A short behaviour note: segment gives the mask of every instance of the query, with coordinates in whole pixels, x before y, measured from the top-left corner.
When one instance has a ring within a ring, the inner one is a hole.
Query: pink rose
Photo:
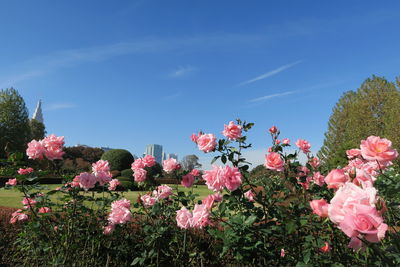
[[[44,152],[46,157],[50,160],[61,159],[64,154],[63,149],[64,141],[64,137],[62,136],[58,137],[53,134],[51,134],[43,139],[43,144],[46,150]]]
[[[18,174],[23,175],[28,174],[32,172],[33,172],[33,168],[28,168],[24,169],[20,168],[18,171]]]
[[[233,167],[225,166],[225,168],[223,170],[224,179],[225,183],[225,186],[228,190],[233,191],[237,189],[241,184],[242,182],[241,177],[242,179],[242,176],[238,168],[237,167]]]
[[[303,139],[298,139],[296,143],[295,143],[297,147],[301,149],[304,153],[308,153],[312,151],[310,151],[311,146],[309,142]]]
[[[157,187],[157,191],[153,194],[159,199],[163,199],[167,198],[174,193],[173,192],[172,188],[166,185],[161,185]]]
[[[276,139],[275,142],[276,145],[278,145],[282,142],[278,139]]]
[[[4,184],[7,185],[13,186],[17,185],[17,180],[15,177],[14,179],[10,179]]]
[[[222,196],[218,191],[217,193],[215,193],[212,195],[214,199],[215,202],[221,202],[223,197]]]
[[[324,246],[320,248],[320,251],[324,253],[328,253],[331,249],[328,242],[324,242]]]
[[[198,137],[199,136],[193,133],[191,136],[191,140],[195,143],[197,144]]]
[[[31,159],[43,159],[44,155],[44,154],[46,150],[42,141],[39,141],[33,140],[27,144],[28,146],[26,153],[30,160]]]
[[[182,177],[182,181],[181,182],[182,186],[186,187],[188,188],[192,186],[195,180],[195,177],[191,174],[189,173],[187,174]]]
[[[361,150],[359,149],[349,149],[351,150],[347,150],[346,153],[348,158],[350,159],[355,158],[361,156]]]
[[[235,140],[241,137],[242,135],[242,128],[240,125],[236,125],[233,121],[230,121],[228,125],[224,125],[224,131],[221,133],[229,139],[231,140]]]
[[[153,206],[156,202],[157,200],[156,198],[151,196],[147,194],[145,195],[144,195],[140,197],[141,201],[146,208]]]
[[[273,147],[269,147],[267,150],[268,154],[269,153],[273,152]]]
[[[113,224],[109,224],[103,228],[103,233],[104,235],[108,235],[112,233],[115,229],[115,225]]]
[[[139,158],[135,160],[131,165],[131,169],[134,171],[138,169],[143,169],[145,167],[145,163],[144,163],[142,158]]]
[[[192,175],[196,177],[200,175],[200,171],[198,169],[194,169],[189,173]]]
[[[192,227],[197,228],[202,228],[208,225],[209,223],[209,214],[210,216],[209,209],[203,204],[200,205],[196,203],[193,212],[192,223]]]
[[[109,183],[112,179],[112,175],[109,171],[105,172],[103,171],[99,171],[93,174],[96,176],[97,180],[98,181],[100,186],[104,186],[102,185]]]
[[[109,162],[106,160],[100,160],[95,163],[92,164],[92,172],[96,173],[99,172],[109,172],[110,170]]]
[[[250,190],[249,190],[244,193],[244,197],[250,201],[252,202],[256,201],[254,199],[255,195],[256,197],[255,193]]]
[[[170,173],[174,171],[175,170],[179,169],[179,165],[176,159],[172,158],[168,159],[163,161],[163,169],[165,172]]]
[[[324,178],[325,180],[325,177],[324,176],[319,173],[321,172],[317,172],[315,173],[314,173],[312,178],[313,182],[319,186],[322,186],[325,182]]]
[[[275,152],[271,152],[270,154],[266,155],[266,160],[264,164],[266,168],[273,170],[279,171],[283,171],[284,169],[284,162],[279,154]]]
[[[319,167],[320,165],[320,161],[317,157],[313,157],[313,158],[309,160],[309,164],[315,169]]]
[[[310,172],[310,171],[307,167],[303,166],[298,166],[300,167],[297,167],[298,174],[300,177],[307,176]]]
[[[359,251],[357,250],[363,249],[363,242],[357,237],[352,237],[348,245],[348,247],[353,249],[355,251]]]
[[[150,167],[154,166],[156,162],[155,157],[154,157],[150,155],[146,155],[143,159],[142,162],[143,160],[144,167]]]
[[[47,207],[43,207],[39,208],[38,212],[41,213],[48,213],[52,212],[51,208]]]
[[[272,126],[269,130],[270,133],[273,134],[277,133],[278,131],[277,127],[276,126]]]
[[[22,210],[20,209],[18,209],[18,210],[11,214],[10,224],[14,224],[18,221],[24,221],[28,220],[28,215],[24,214]]]
[[[214,193],[216,194],[209,195],[205,198],[202,200],[202,204],[204,204],[207,208],[211,210],[214,203],[214,202],[218,202],[222,201],[222,196],[218,193]]]
[[[386,162],[394,160],[398,157],[398,152],[392,148],[392,142],[387,139],[374,136],[369,136],[366,140],[362,140],[360,145],[362,157],[366,159],[371,161]]]
[[[347,182],[349,181],[349,177],[347,177],[342,169],[333,169],[325,178],[325,182],[328,186],[328,188],[338,189],[338,188],[342,186]]]
[[[290,144],[290,139],[288,138],[284,138],[282,141],[283,144],[288,145]]]
[[[80,176],[75,176],[71,183],[70,182],[71,187],[80,187]]]
[[[314,214],[316,214],[321,217],[328,217],[328,204],[326,200],[325,199],[322,199],[318,200],[314,200],[310,201],[310,205],[312,209]]]
[[[376,190],[374,187],[362,188],[350,182],[347,182],[341,187],[337,190],[334,197],[332,198],[328,207],[328,214],[331,221],[339,225],[343,221],[346,214],[352,213],[355,205],[360,204],[368,206],[375,207],[376,200]]]
[[[283,257],[281,258],[285,257],[285,250],[282,248],[280,252],[280,257]]]
[[[35,206],[37,202],[32,198],[31,198],[24,197],[22,201],[22,205],[23,204],[25,209],[27,209],[31,208]]]
[[[108,221],[112,224],[122,224],[131,220],[132,216],[131,212],[130,211],[130,201],[126,199],[122,199],[120,200],[114,201],[111,206],[111,213],[109,214]]]
[[[222,191],[225,185],[225,178],[222,167],[215,166],[214,165],[212,170],[210,170],[204,171],[203,178],[206,182],[206,184],[210,190],[217,191]]]
[[[94,188],[97,181],[97,180],[96,176],[90,173],[84,172],[82,173],[80,173],[79,176],[77,176],[79,180],[79,183],[80,187],[87,191],[89,189]]]
[[[121,185],[120,184],[119,180],[117,179],[112,179],[109,184],[108,190],[112,191],[116,190],[117,186]]]
[[[137,168],[139,169],[135,169],[134,174],[134,180],[137,182],[143,182],[145,181],[147,177],[146,178],[147,174],[147,171],[141,168]]]
[[[193,216],[189,210],[188,210],[184,207],[183,206],[180,210],[176,211],[176,219],[178,227],[182,228],[183,229],[188,229],[191,225],[192,218]]]
[[[214,151],[215,148],[217,144],[215,135],[211,134],[203,134],[199,136],[197,140],[198,149],[206,153],[209,152]]]

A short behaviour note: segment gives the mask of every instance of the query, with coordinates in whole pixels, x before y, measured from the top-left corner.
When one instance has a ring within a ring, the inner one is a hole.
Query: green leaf
[[[220,156],[219,156],[215,156],[211,162],[212,165],[219,157],[220,159]]]
[[[224,155],[222,155],[221,160],[224,165],[227,161],[227,157]]]

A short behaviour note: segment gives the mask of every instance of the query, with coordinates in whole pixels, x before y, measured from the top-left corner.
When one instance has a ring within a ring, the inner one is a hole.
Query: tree
[[[45,127],[45,125],[39,121],[35,119],[31,119],[29,123],[30,123],[31,139],[31,140],[36,139],[34,140],[39,140],[44,138],[46,134]]]
[[[197,156],[192,154],[193,155],[188,155],[184,157],[183,158],[181,161],[182,168],[185,170],[190,171],[196,168],[198,168],[202,166],[198,161],[199,159]]]
[[[395,148],[400,149],[400,137],[397,133],[400,126],[400,81],[397,79],[397,85],[381,77],[374,76],[367,79],[356,92],[352,91],[346,92],[339,100],[334,108],[328,123],[328,130],[325,134],[324,144],[317,155],[331,168],[345,165],[347,161],[346,150],[359,147],[360,141],[371,135],[374,135],[386,138],[392,141]]]
[[[12,88],[11,88],[0,91],[0,157],[5,157],[11,152],[21,152],[25,151],[27,142],[28,142],[31,136],[27,109],[23,98],[19,95],[18,91]]]

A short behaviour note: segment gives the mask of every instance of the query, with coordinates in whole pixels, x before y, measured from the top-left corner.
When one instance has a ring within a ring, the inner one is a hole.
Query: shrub
[[[101,159],[103,160],[107,160],[109,162],[111,170],[117,170],[122,171],[122,170],[130,168],[132,163],[133,163],[134,159],[132,155],[129,151],[122,149],[115,149],[107,151],[102,155]]]
[[[129,177],[132,178],[133,174],[133,173],[132,169],[126,169],[121,171],[121,176],[125,177]]]
[[[125,177],[121,176],[115,178],[113,179],[118,179],[120,183],[120,186],[118,186],[118,189],[123,190],[137,190],[137,187],[134,182],[132,178]]]

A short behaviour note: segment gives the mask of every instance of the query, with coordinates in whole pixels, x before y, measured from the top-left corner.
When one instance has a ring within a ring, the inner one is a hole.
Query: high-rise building
[[[42,123],[44,123],[43,115],[42,110],[41,104],[41,100],[39,100],[37,104],[36,108],[33,114],[32,119],[34,119]]]
[[[154,157],[155,157],[157,163],[162,164],[163,156],[163,148],[161,145],[155,144],[150,144],[146,146],[146,150],[144,154],[146,155],[150,155]]]

